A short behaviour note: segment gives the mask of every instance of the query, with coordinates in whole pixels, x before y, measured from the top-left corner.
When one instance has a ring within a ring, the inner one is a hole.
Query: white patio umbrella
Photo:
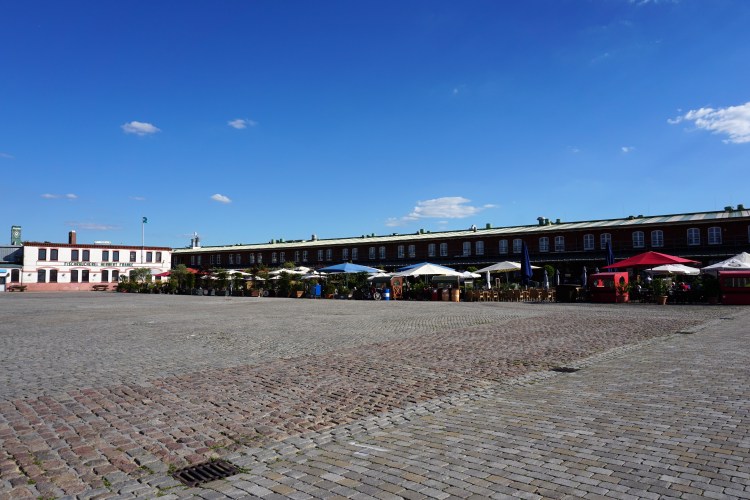
[[[464,271],[461,277],[465,279],[472,279],[481,278],[481,274],[480,274],[473,272],[468,271]]]
[[[284,273],[295,275],[303,275],[309,273],[309,268],[304,268],[304,270],[300,268],[289,269],[283,268],[282,269],[278,269],[270,272],[267,274],[275,276],[280,275]]]
[[[475,272],[479,273],[483,273],[483,272],[488,274],[487,279],[488,285],[490,282],[489,273],[493,272],[497,272],[508,273],[521,270],[521,265],[519,262],[507,261],[502,261],[478,270]],[[531,265],[531,269],[537,269],[540,267]],[[506,275],[506,281],[509,281],[508,277]]]
[[[688,266],[681,264],[665,264],[667,265],[658,266],[648,270],[646,272],[653,274],[664,274],[687,275],[697,275],[701,272],[699,269]]]
[[[393,275],[399,277],[413,276],[436,275],[457,276],[461,276],[462,273],[453,269],[448,267],[430,263],[424,263],[417,266],[406,269]]]
[[[393,276],[391,275],[393,274],[382,272],[378,272],[378,273],[370,275],[367,279],[368,281],[372,281],[373,279],[380,278],[385,278]]]
[[[731,258],[702,268],[701,272],[715,275],[721,270],[730,271],[728,270],[743,271],[750,270],[750,254],[746,252],[739,253]]]

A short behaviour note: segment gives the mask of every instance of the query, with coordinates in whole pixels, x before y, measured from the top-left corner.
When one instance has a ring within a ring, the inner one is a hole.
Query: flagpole
[[[145,263],[144,262],[144,258],[145,238],[145,218],[142,217],[142,239],[141,260],[141,264]]]

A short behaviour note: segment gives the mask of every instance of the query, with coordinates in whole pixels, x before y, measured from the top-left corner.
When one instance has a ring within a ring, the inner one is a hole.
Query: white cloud
[[[78,198],[78,196],[74,194],[70,193],[66,194],[56,194],[46,193],[41,195],[42,198],[47,199],[60,199],[64,198],[72,200]]]
[[[148,123],[135,121],[131,121],[131,122],[123,124],[121,127],[126,134],[134,134],[139,136],[143,136],[152,134],[162,131],[152,124]]]
[[[112,225],[96,223],[78,222],[66,222],[69,226],[78,228],[79,229],[102,231],[116,230],[120,229],[120,227]]]
[[[0,152],[0,158],[10,159],[14,159],[14,156],[7,153]]]
[[[576,154],[580,152],[581,151],[579,148],[571,146],[569,146],[568,149],[568,151],[574,154]]]
[[[386,226],[401,226],[414,221],[427,218],[443,218],[452,219],[468,217],[476,214],[486,209],[495,207],[495,205],[488,204],[478,207],[465,205],[472,200],[461,197],[444,197],[422,201],[418,201],[412,212],[405,216],[394,218],[389,218],[386,222]]]
[[[632,4],[638,5],[638,6],[650,4],[671,3],[675,4],[679,3],[680,0],[630,0],[628,1]]]
[[[131,196],[130,199],[137,201],[145,201],[146,199],[145,197],[139,196]]]
[[[217,193],[212,196],[211,195],[211,199],[218,202],[227,204],[231,203],[231,199],[226,196]]]
[[[710,131],[716,134],[726,134],[729,138],[722,141],[726,143],[745,143],[750,142],[750,102],[741,105],[718,109],[708,108],[701,108],[697,110],[691,110],[684,114],[673,119],[668,119],[668,123],[673,124],[677,124],[686,121],[692,121],[697,128]]]
[[[237,129],[244,129],[248,127],[252,127],[257,125],[257,122],[249,119],[235,119],[227,122],[230,127]]]
[[[621,146],[621,151],[623,154],[627,154],[633,151],[635,148],[631,146],[623,146],[622,148]]]

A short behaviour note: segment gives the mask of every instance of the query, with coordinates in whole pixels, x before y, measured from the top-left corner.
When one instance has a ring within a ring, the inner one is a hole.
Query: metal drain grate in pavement
[[[551,368],[551,372],[552,371],[563,373],[572,373],[576,372],[580,370],[579,368],[564,366],[557,366],[559,367],[555,367]]]
[[[219,460],[189,467],[179,470],[172,474],[173,477],[188,486],[193,487],[205,483],[231,476],[240,472],[239,468],[230,462],[223,460]]]

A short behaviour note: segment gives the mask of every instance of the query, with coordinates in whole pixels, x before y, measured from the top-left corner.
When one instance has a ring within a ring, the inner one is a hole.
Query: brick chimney
[[[76,232],[77,231],[73,230],[69,232],[69,239],[68,243],[72,245],[75,245],[76,243]]]

